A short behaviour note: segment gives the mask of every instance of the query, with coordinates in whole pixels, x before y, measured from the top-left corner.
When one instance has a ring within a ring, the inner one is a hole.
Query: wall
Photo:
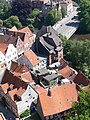
[[[24,52],[24,46],[23,42],[20,38],[19,36],[17,42],[16,46],[17,50],[17,54],[20,55]]]
[[[69,5],[68,3],[67,10],[67,15],[69,15],[73,10],[73,6],[72,1]]]
[[[4,54],[0,51],[0,72],[4,67],[5,69],[5,58]]]
[[[22,55],[18,60],[19,63],[28,67],[29,68],[33,68],[32,64],[30,62],[26,57],[27,56]]]
[[[58,52],[58,63],[61,59],[62,57],[63,59],[63,48],[62,50]]]
[[[14,44],[9,44],[7,51],[5,57],[6,55],[6,60],[7,68],[10,69],[12,59],[13,60],[17,60],[18,59],[17,50],[13,45]]]
[[[36,100],[38,95],[37,94],[31,87],[29,84],[26,90],[21,97],[22,101],[18,102],[17,101],[18,113],[20,114],[26,110],[26,109],[30,109],[31,103],[35,100]]]

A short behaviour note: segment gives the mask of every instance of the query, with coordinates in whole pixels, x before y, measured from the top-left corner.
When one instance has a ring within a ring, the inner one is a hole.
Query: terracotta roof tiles
[[[65,78],[69,79],[70,80],[74,80],[75,76],[77,75],[77,71],[67,65],[67,66],[62,69],[61,69],[57,72],[60,74]]]
[[[17,90],[16,95],[21,96],[22,96],[22,95],[25,91],[26,90],[21,88],[23,87],[21,87]]]
[[[33,66],[39,63],[40,61],[38,56],[31,50],[29,51],[27,51],[23,54],[26,56]]]
[[[20,75],[22,74],[29,71],[29,69],[24,65],[19,64],[16,62],[12,62],[12,64],[10,70],[12,73],[18,77],[22,76]]]
[[[39,99],[41,107],[41,108],[43,115],[43,116],[47,116],[59,113],[69,109],[72,108],[72,101],[76,102],[78,97],[76,89],[75,84],[63,84],[65,85],[58,86],[54,88],[51,89],[51,96],[48,96],[48,91],[47,91],[43,93],[39,94]]]
[[[46,91],[47,90],[42,87],[38,87],[35,89],[38,93],[39,94],[40,94]]]
[[[19,30],[15,27],[17,26],[14,26],[10,29],[8,30],[11,31],[17,32]]]
[[[0,43],[0,51],[4,54],[5,54],[8,47],[8,44],[2,43]]]
[[[18,31],[18,32],[25,33],[29,33],[30,35],[31,36],[32,36],[32,32],[29,28],[28,26],[23,28],[19,30]]]
[[[21,87],[24,89],[28,88],[27,87],[27,83],[26,83],[19,78],[17,77],[12,73],[8,70],[6,69],[5,73],[2,80],[2,84],[7,83],[10,85],[10,84],[14,85],[15,88],[19,89]]]
[[[17,90],[17,88],[16,88],[12,90],[8,92],[8,93],[13,101],[14,101],[14,95],[16,94]]]
[[[9,86],[8,83],[4,83],[6,84],[0,84],[1,87],[6,94],[7,92],[7,90]]]
[[[90,84],[90,80],[82,73],[78,72],[78,73],[75,78],[74,81],[76,84],[86,86]]]
[[[31,83],[35,81],[33,80],[30,72],[26,72],[26,73],[21,74],[21,77],[24,82],[28,82]]]

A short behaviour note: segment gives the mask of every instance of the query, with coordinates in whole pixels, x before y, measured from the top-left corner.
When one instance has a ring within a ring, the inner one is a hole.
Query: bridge
[[[75,33],[78,28],[79,24],[78,15],[77,8],[74,8],[74,11],[70,14],[71,15],[65,18],[60,21],[57,22],[53,27],[58,33],[59,34],[63,34],[61,35],[66,36],[67,40],[68,39]]]

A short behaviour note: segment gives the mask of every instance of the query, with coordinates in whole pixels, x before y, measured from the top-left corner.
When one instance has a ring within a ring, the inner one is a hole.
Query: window
[[[53,115],[51,115],[50,118],[51,120],[53,117]]]
[[[49,120],[49,116],[46,116],[46,120]]]
[[[1,65],[1,68],[3,68],[3,65]]]
[[[10,63],[10,62],[11,61],[7,62]]]
[[[32,98],[35,99],[35,97]]]

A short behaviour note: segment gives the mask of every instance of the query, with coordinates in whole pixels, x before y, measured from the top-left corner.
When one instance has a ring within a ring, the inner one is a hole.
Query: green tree
[[[80,23],[79,30],[82,32],[90,32],[90,0],[81,0],[80,4],[80,8],[79,11],[80,9],[79,15]]]
[[[64,7],[61,7],[62,18],[64,18],[67,13]]]
[[[50,25],[54,25],[60,18],[60,16],[57,10],[53,10],[53,8],[48,14],[46,18],[45,19],[45,25],[48,25],[46,26]]]
[[[36,8],[32,11],[32,14],[35,18],[38,14],[39,16],[40,10]]]
[[[20,20],[21,22],[22,20],[22,22],[25,26],[25,19],[31,17],[32,9],[32,4],[30,0],[12,0],[11,5],[12,7],[11,11],[11,15],[18,16]]]
[[[82,70],[85,74],[86,72],[84,71],[88,71],[88,77],[90,74],[90,46],[89,48],[90,44],[90,41],[74,41],[76,42],[73,41],[70,41],[66,42],[66,43],[64,51],[65,53],[65,58],[71,61],[75,69],[80,70]]]
[[[60,37],[62,40],[64,44],[64,58],[69,61],[71,61],[74,68],[78,71],[78,70],[82,70],[83,73],[90,78],[90,46],[89,48],[90,44],[90,41],[87,40],[83,41],[74,41],[68,40],[64,37],[60,35]]]
[[[4,26],[6,27],[10,27],[8,28],[15,26],[18,28],[22,27],[22,26],[21,22],[20,22],[18,17],[16,16],[12,16],[10,17],[4,21]]]
[[[30,115],[30,111],[27,109],[19,116],[22,118],[26,117]]]
[[[79,99],[78,103],[74,103],[73,105],[73,109],[76,113],[75,117],[74,115],[69,115],[71,114],[68,115],[67,120],[90,120],[90,87],[89,90],[85,91],[81,89],[79,95]]]
[[[5,0],[0,0],[0,19],[4,20],[10,16],[10,11],[11,7],[10,3]]]
[[[33,33],[34,31],[35,30],[33,25],[31,24],[28,26]]]

